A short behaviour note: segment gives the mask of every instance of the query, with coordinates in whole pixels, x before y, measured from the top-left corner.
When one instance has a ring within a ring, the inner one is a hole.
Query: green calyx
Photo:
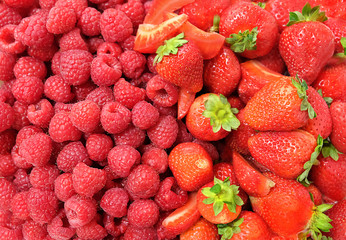
[[[342,58],[346,58],[346,37],[341,37],[340,42],[344,50],[344,52],[339,53],[335,54],[336,56]]]
[[[161,61],[162,61],[163,57],[172,54],[177,54],[179,48],[188,42],[188,40],[184,39],[184,33],[181,33],[176,36],[168,40],[165,40],[164,44],[159,47],[158,48],[156,52],[157,55],[155,56],[154,61],[154,65]]]
[[[266,3],[262,2],[257,2],[259,3],[253,2],[251,2],[255,5],[257,5],[263,9],[265,9]]]
[[[321,151],[324,158],[331,157],[333,160],[338,161],[339,157],[339,154],[344,154],[342,153],[336,149],[334,145],[327,139],[326,138],[323,142],[323,144],[322,151]]]
[[[222,240],[228,240],[232,238],[234,234],[240,233],[241,231],[240,227],[239,226],[243,223],[244,219],[242,218],[234,220],[230,223],[226,224],[218,224],[217,226],[218,230],[218,234],[222,236],[221,239]]]
[[[302,99],[300,110],[301,108],[301,111],[308,111],[308,115],[310,119],[312,119],[316,117],[317,115],[313,108],[311,104],[309,103],[307,94],[306,92],[308,88],[308,86],[306,82],[303,80],[302,82],[299,78],[297,74],[295,78],[292,78],[292,84],[297,88],[297,92],[300,99]]]
[[[320,89],[316,92],[318,92],[320,96],[324,99],[328,106],[330,107],[331,104],[333,100],[331,97],[323,97],[322,90]]]
[[[209,32],[219,32],[220,17],[219,15],[215,15],[213,19],[213,25],[210,29]]]
[[[231,131],[232,129],[236,130],[239,126],[240,122],[234,114],[238,113],[238,110],[236,108],[232,108],[226,97],[221,94],[219,96],[216,94],[209,94],[208,99],[204,102],[205,110],[202,114],[205,117],[210,119],[210,124],[213,128],[213,132],[218,132],[222,128],[227,131]]]
[[[323,22],[327,20],[328,19],[325,15],[325,12],[320,12],[320,6],[316,6],[312,8],[311,9],[311,5],[308,3],[303,7],[302,12],[297,11],[289,13],[289,21],[286,26],[290,26],[297,23],[311,21],[316,21]]]
[[[231,45],[231,49],[235,52],[237,53],[241,53],[245,51],[246,50],[256,50],[257,48],[256,43],[258,32],[258,27],[256,27],[251,30],[251,33],[248,29],[243,32],[239,31],[239,33],[237,34],[231,34],[229,38],[226,38],[226,42]]]
[[[316,240],[329,239],[327,238],[323,238],[322,233],[323,232],[329,232],[331,228],[333,228],[331,224],[329,223],[332,221],[324,212],[332,208],[334,206],[330,204],[322,204],[314,207],[313,212],[314,212],[310,221],[309,227],[306,232],[305,234],[310,235],[312,239]]]
[[[224,204],[226,204],[230,212],[236,213],[236,207],[244,204],[243,200],[238,196],[239,190],[239,186],[234,185],[230,185],[230,181],[228,177],[223,181],[219,180],[221,179],[214,178],[214,186],[212,187],[206,187],[201,190],[203,195],[204,195],[209,198],[204,199],[203,202],[205,204],[213,204],[213,208],[215,216],[216,216],[221,213],[224,207]]]

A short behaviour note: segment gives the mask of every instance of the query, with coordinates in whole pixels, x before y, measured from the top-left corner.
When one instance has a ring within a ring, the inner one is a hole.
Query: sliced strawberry
[[[148,24],[140,24],[137,33],[135,40],[134,46],[134,50],[144,53],[155,53],[158,47],[162,45],[166,39],[171,38],[177,31],[180,26],[188,19],[187,15],[182,14],[175,17],[167,20],[158,25]]]
[[[263,196],[267,195],[275,184],[272,180],[265,176],[257,169],[244,159],[240,154],[233,150],[233,166],[235,170],[235,174],[239,183],[241,187],[245,192],[251,196]]]
[[[194,192],[190,193],[189,198],[187,202],[184,206],[177,209],[173,212],[167,217],[163,220],[162,225],[166,228],[171,232],[173,232],[178,235],[184,232],[196,223],[200,217],[201,216],[197,208],[197,192]]]
[[[195,93],[189,91],[185,89],[181,89],[179,90],[178,103],[178,119],[181,119],[186,116],[187,112],[189,111],[190,107],[195,99]]]
[[[154,0],[150,9],[144,20],[144,24],[159,24],[163,22],[164,20],[164,16],[166,12],[174,12],[174,11],[179,9],[185,5],[192,3],[195,0]]]

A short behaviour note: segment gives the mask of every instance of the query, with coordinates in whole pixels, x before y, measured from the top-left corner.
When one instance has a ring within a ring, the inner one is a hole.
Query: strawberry
[[[275,183],[267,177],[262,174],[258,169],[249,162],[244,159],[240,154],[234,151],[233,154],[233,163],[235,171],[235,174],[240,185],[245,192],[251,196],[263,196],[267,195],[270,191],[272,187],[274,187]]]
[[[220,19],[219,30],[220,34],[226,37],[226,42],[231,45],[231,49],[235,52],[240,54],[241,56],[253,59],[268,54],[277,43],[278,27],[275,19],[271,14],[260,7],[254,4],[246,2],[239,2],[239,3],[232,5],[225,10],[223,12]]]
[[[327,236],[332,237],[332,239],[336,240],[341,239],[339,240],[345,239],[346,233],[346,220],[345,222],[346,216],[346,199],[344,199],[334,205],[333,208],[326,212],[327,215],[333,220],[331,223],[333,227],[330,231],[326,233]]]
[[[342,46],[341,39],[346,36],[346,19],[335,18],[329,17],[328,20],[325,21],[324,24],[329,27],[330,30],[334,33],[335,39],[335,52],[338,53],[343,53],[344,51],[344,46]]]
[[[232,109],[226,97],[222,95],[211,94],[207,93],[209,94],[204,94],[195,99],[190,108],[187,114],[186,119],[186,124],[187,128],[192,135],[197,138],[201,140],[208,141],[216,141],[221,139],[227,136],[232,129],[237,129],[240,123],[238,119],[235,117],[234,113],[238,111]]]
[[[221,162],[216,164],[213,166],[214,177],[223,181],[228,177],[231,184],[239,185],[236,177],[234,168],[233,168],[232,164],[225,162]]]
[[[180,188],[186,191],[195,191],[205,184],[213,179],[213,166],[212,159],[203,147],[200,144],[189,142],[179,144],[175,147],[173,149],[169,155],[168,159],[168,163],[171,170]]]
[[[241,207],[244,203],[239,195],[239,186],[231,185],[229,178],[227,178],[223,181],[214,177],[214,181],[210,182],[205,185],[198,191],[197,196],[197,207],[201,215],[207,220],[213,223],[218,224],[225,224],[230,222],[237,218],[241,211]]]
[[[206,61],[204,68],[204,85],[208,91],[214,93],[218,94],[222,94],[227,97],[235,90],[239,82],[241,76],[241,72],[239,62],[233,51],[226,47],[223,47],[216,57],[210,60]]]
[[[191,92],[186,89],[181,88],[180,90],[179,88],[178,99],[178,103],[177,118],[180,119],[184,118],[186,115],[195,99],[195,93]]]
[[[330,138],[331,143],[336,147],[336,149],[343,153],[346,153],[346,102],[336,101],[331,104],[330,109],[332,120],[333,126]]]
[[[293,180],[281,178],[272,173],[263,173],[268,177],[272,179],[275,183],[275,185],[269,193],[268,195],[261,197],[250,197],[251,203],[254,211],[262,217],[274,233],[290,239],[299,239],[305,239],[311,234],[313,239],[320,239],[322,235],[321,231],[328,232],[331,227],[330,223],[331,219],[326,216],[323,212],[331,208],[333,205],[323,204],[316,207],[310,197],[308,190],[301,184]]]
[[[197,239],[202,240],[219,240],[219,237],[217,227],[203,218],[200,218],[195,224],[186,231],[180,235],[180,240],[193,240]]]
[[[230,223],[226,224],[217,224],[219,234],[222,235],[222,240],[232,239],[233,240],[244,240],[242,239],[251,240],[270,240],[272,233],[266,222],[256,213],[249,211],[242,211],[237,219]]]
[[[322,202],[322,194],[320,190],[313,184],[308,185],[310,186],[306,186],[307,190],[308,190],[311,197],[315,205],[319,205],[322,204],[323,200]]]
[[[327,19],[324,14],[324,12],[319,13],[319,8],[318,6],[311,9],[310,4],[306,4],[301,12],[290,12],[290,20],[285,29],[282,33],[279,42],[279,50],[281,55],[287,66],[289,74],[292,76],[298,74],[300,78],[304,79],[309,86],[316,79],[319,73],[333,55],[335,45],[333,32],[325,25],[321,23]]]
[[[255,59],[271,70],[278,73],[282,74],[285,72],[286,68],[285,64],[280,54],[278,47],[278,45],[274,47],[273,47],[271,51],[267,54],[261,57]]]
[[[245,107],[245,105],[243,101],[237,96],[236,95],[232,95],[228,97],[227,98],[227,99],[230,104],[233,108],[237,108],[239,111]]]

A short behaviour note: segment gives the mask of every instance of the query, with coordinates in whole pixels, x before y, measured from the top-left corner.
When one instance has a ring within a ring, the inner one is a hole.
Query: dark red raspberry
[[[131,78],[139,78],[145,69],[146,63],[146,59],[144,55],[138,52],[131,50],[127,50],[129,51],[125,51],[120,55],[119,59],[122,66],[123,72],[126,77]]]
[[[108,132],[112,134],[114,134],[119,133],[125,130],[129,125],[131,121],[131,114],[130,110],[118,102],[108,102],[110,103],[105,104],[101,112],[101,123],[103,128]]]
[[[11,149],[12,149],[16,142],[16,137],[17,133],[16,131],[12,129],[8,129],[0,133],[0,154],[4,154],[11,153]]]
[[[100,22],[101,13],[96,9],[92,7],[85,8],[78,22],[78,26],[81,30],[84,35],[89,36],[95,36],[100,35],[100,26],[99,22]]]
[[[0,28],[0,50],[9,54],[19,54],[25,51],[26,48],[24,44],[14,38],[14,33],[16,26],[16,25],[9,24]]]
[[[29,240],[46,239],[48,232],[47,234],[46,226],[44,225],[42,225],[32,220],[28,220],[23,224],[23,228],[22,230],[24,239]]]
[[[55,179],[59,176],[59,172],[58,168],[54,165],[44,165],[46,166],[37,167],[37,166],[33,168],[29,176],[30,182],[33,187],[39,189],[50,190],[54,190],[54,183]]]
[[[109,55],[108,54],[116,58],[119,58],[120,54],[123,52],[121,47],[116,43],[108,42],[104,42],[100,44],[97,49],[97,56],[100,56],[105,54]]]
[[[70,31],[64,34],[63,35],[59,40],[59,45],[61,53],[62,52],[70,50],[81,50],[88,51],[88,47],[87,44],[81,35],[81,32],[79,28],[75,28]]]
[[[9,81],[13,79],[14,77],[13,68],[16,62],[16,57],[15,59],[14,55],[10,54],[0,51],[0,63],[1,61],[0,68],[0,77],[1,81]]]
[[[96,129],[100,122],[100,111],[101,113],[99,106],[94,102],[89,100],[85,100],[74,104],[70,113],[70,117],[73,124],[75,126],[80,130],[83,132],[91,132]]]
[[[10,208],[11,201],[14,196],[16,193],[16,188],[14,184],[10,181],[9,181],[4,178],[0,178],[0,209],[7,210],[11,209]]]
[[[98,36],[94,37],[93,37],[86,40],[88,46],[89,52],[93,53],[93,54],[97,52],[98,47],[103,43],[104,43],[104,41],[102,37],[96,37]]]
[[[43,61],[36,59],[32,57],[22,57],[17,60],[13,70],[16,78],[29,77],[34,77],[38,78],[42,80],[44,79],[47,73],[47,70],[45,65]]]
[[[68,112],[68,114],[71,110],[73,106],[73,104],[66,104],[58,102],[54,105],[55,114],[61,112],[61,111]]]
[[[54,55],[51,61],[51,69],[53,73],[53,74],[58,75],[60,74],[60,63],[61,51],[57,51]]]
[[[29,220],[30,219],[28,207],[27,203],[28,195],[29,192],[27,191],[22,191],[24,192],[19,192],[12,198],[11,205],[11,210],[13,214],[13,216],[19,219],[25,220]]]
[[[159,111],[161,115],[169,115],[174,117],[175,119],[177,116],[177,108],[176,106],[168,107],[163,107],[155,103],[153,103],[153,107],[154,105]]]
[[[96,202],[94,199],[83,197],[76,194],[67,200],[64,205],[65,212],[69,223],[71,227],[75,228],[83,226],[93,220],[96,215],[97,211]]]
[[[101,240],[105,238],[108,234],[106,230],[99,224],[98,224],[96,220],[92,220],[91,222],[83,226],[76,229],[76,233],[79,238],[84,239],[90,239]]]
[[[92,3],[98,4],[103,3],[108,1],[106,0],[88,0]],[[122,1],[123,0],[121,0],[121,1]]]
[[[81,17],[82,13],[88,6],[88,1],[86,0],[57,0],[55,4],[55,7],[65,7],[74,9],[75,12],[77,16],[77,20],[78,19]]]
[[[108,214],[113,217],[120,218],[127,215],[127,205],[129,201],[129,197],[126,191],[122,188],[112,188],[108,190],[107,190],[103,196],[100,203],[100,207]]]
[[[124,217],[120,219],[113,219],[115,218],[107,214],[105,214],[103,220],[103,222],[104,226],[108,233],[114,237],[118,237],[123,234],[124,234],[128,226],[128,222],[127,217]]]
[[[155,103],[163,107],[168,107],[173,106],[176,102],[177,104],[178,96],[178,87],[177,87],[173,84],[166,81],[161,77],[157,74],[156,76],[150,79],[146,86],[146,93],[149,99],[150,99]]]
[[[21,129],[26,126],[30,125],[30,122],[27,117],[27,112],[28,104],[20,102],[21,101],[15,101],[13,107],[12,107],[14,111],[14,121],[11,127],[19,131]]]
[[[35,166],[43,166],[48,163],[49,160],[51,155],[52,149],[52,139],[47,135],[43,133],[38,133],[25,140],[20,144],[19,149],[19,154],[26,159],[27,162]]]
[[[26,126],[21,129],[20,130],[17,135],[16,140],[16,144],[19,146],[24,140],[29,138],[34,135],[38,133],[43,133],[42,129],[38,127],[31,125],[27,126]]]
[[[50,99],[54,101],[59,102],[65,103],[70,101],[73,99],[74,95],[71,91],[71,89],[70,85],[65,82],[60,75],[50,76],[45,82],[44,85],[44,94]]]
[[[148,81],[153,77],[156,75],[152,73],[147,72],[149,73],[143,73],[140,77],[136,79],[132,79],[130,82],[132,85],[143,88],[145,89]]]
[[[9,24],[13,24],[15,25],[19,24],[22,18],[18,11],[16,9],[12,8],[11,8],[5,4],[1,3],[0,6],[0,27],[2,27]]]
[[[62,174],[58,176],[55,180],[54,185],[54,190],[56,195],[59,200],[64,202],[66,201],[74,195],[76,194],[76,193],[73,187],[72,174],[73,173],[62,173]]]
[[[109,8],[104,11],[101,16],[100,21],[101,34],[106,42],[119,42],[123,41],[130,36],[133,32],[133,26],[131,22],[131,19],[123,12],[119,10],[117,10],[113,8]]]
[[[114,101],[114,97],[112,89],[109,87],[98,87],[87,95],[86,100],[90,100],[98,104],[98,106],[102,109],[105,104],[109,102],[113,102]]]
[[[43,84],[42,80],[36,77],[30,77],[29,76],[25,77],[17,78],[12,87],[12,92],[14,96],[17,100],[27,104],[30,104],[38,102],[40,100],[43,93]]]
[[[190,142],[194,139],[193,138],[192,134],[188,132],[187,128],[184,122],[180,120],[177,120],[178,126],[179,128],[177,138],[175,143],[176,145],[180,143],[189,142]]]
[[[156,231],[153,227],[145,228],[139,228],[130,225],[125,232],[123,240],[140,240],[144,239],[149,240],[155,240],[157,239],[157,235]]]
[[[34,47],[29,47],[27,48],[27,52],[29,56],[33,57],[45,62],[51,61],[53,57],[58,50],[58,48],[55,43],[52,46],[48,48]]]
[[[72,181],[73,179],[73,186],[76,192],[82,196],[91,197],[96,193],[102,189],[105,185],[107,179],[105,171],[87,166],[84,162],[79,162],[73,170]]]
[[[166,171],[168,167],[168,156],[165,150],[156,147],[152,147],[143,153],[142,158],[142,163],[151,166],[160,174],[166,172]]]
[[[215,161],[219,159],[219,154],[217,149],[212,143],[204,141],[197,139],[195,139],[192,141],[202,146],[208,153],[211,157],[213,161]]]
[[[123,51],[132,50],[133,50],[134,46],[135,39],[136,37],[132,35],[131,36],[124,40],[125,41],[120,42],[120,45]]]
[[[45,190],[33,188],[31,188],[28,195],[27,202],[28,208],[30,215],[31,218],[36,222],[41,224],[48,223],[56,216],[59,206],[58,207],[59,202],[55,195],[53,191],[49,190]]]
[[[154,106],[149,103],[145,101],[141,101],[137,103],[133,106],[132,113],[132,123],[137,127],[143,130],[145,130],[155,125],[157,122],[159,118],[159,113],[157,109]]]
[[[95,161],[101,161],[106,160],[109,152],[112,148],[113,147],[113,143],[112,138],[104,134],[93,134],[91,135],[90,135],[86,142],[86,147],[88,154],[90,158],[91,159]]]
[[[13,181],[14,184],[17,190],[21,192],[24,191],[28,191],[31,187],[31,186],[28,174],[27,174],[26,170],[22,169],[18,169],[14,176],[16,178]]]
[[[130,0],[126,3],[122,4],[119,8],[119,10],[123,11],[131,20],[132,24],[136,27],[143,22],[145,15],[145,11],[144,6],[142,2],[137,0]]]
[[[135,226],[139,228],[143,228],[150,227],[154,226],[158,220],[159,216],[159,208],[156,203],[152,200],[148,199],[141,199],[139,200],[135,200],[129,207],[127,216],[128,218],[129,224]]]
[[[27,116],[30,122],[35,125],[42,128],[47,128],[51,119],[54,115],[54,109],[50,102],[46,99],[42,99],[41,101],[34,105],[34,104],[28,106],[28,109]]]
[[[145,98],[145,90],[141,88],[136,87],[132,85],[123,78],[121,78],[114,86],[114,90],[113,88],[115,100],[119,102],[129,109],[132,109],[134,105],[140,101],[143,101]]]
[[[25,158],[20,155],[19,152],[19,145],[15,145],[12,149],[11,154],[14,163],[18,168],[25,169],[29,169],[33,167],[32,164],[28,163]]]
[[[11,154],[7,154],[3,155],[0,154],[0,176],[3,177],[13,176],[17,170],[18,169],[16,165],[15,165],[13,160]]]
[[[53,141],[57,142],[72,141],[77,141],[81,138],[82,134],[83,133],[74,126],[73,125],[68,112],[61,111],[63,112],[56,113],[51,120],[50,124],[49,125],[49,134],[53,140]]]
[[[160,181],[159,176],[155,169],[150,166],[146,165],[140,165],[133,169],[132,171],[128,177],[125,184],[125,188],[133,199],[140,199],[140,198],[144,199],[152,197],[156,194],[159,188]]]
[[[181,189],[178,185],[174,177],[167,177],[161,182],[160,187],[155,197],[155,201],[160,208],[161,210],[166,211],[173,210],[183,206],[187,201],[188,200],[188,196],[187,192]]]
[[[83,83],[87,82],[90,76],[90,71],[92,59],[93,59],[92,54],[87,51],[81,50],[69,50],[61,53],[60,62],[60,73],[64,80],[68,83],[72,85],[79,85]]]
[[[15,117],[15,113],[12,107],[6,103],[2,102],[0,102],[0,133],[10,128],[12,125],[14,121]]]
[[[147,130],[147,133],[149,138],[157,147],[165,149],[171,147],[176,140],[178,132],[178,126],[177,122],[175,118],[169,115],[165,116],[160,116],[158,123],[154,126]]]
[[[68,220],[67,219],[65,212],[62,208],[57,215],[47,226],[47,230],[49,234],[50,237],[54,239],[62,239],[60,240],[71,239],[75,234],[76,230],[73,228],[68,224],[66,224]]]
[[[130,146],[126,145],[119,145],[111,149],[108,155],[108,164],[112,171],[118,176],[123,178],[129,176],[130,173],[134,166],[138,165],[140,162],[140,153],[134,148]]]
[[[106,1],[102,0],[100,1],[104,1],[98,5],[98,7],[99,9],[104,11],[105,10],[109,8],[114,8],[119,4],[125,3],[124,2],[124,0],[110,0]],[[95,1],[99,1],[101,0],[97,0]]]
[[[72,86],[72,90],[75,95],[75,100],[78,101],[84,101],[88,94],[89,94],[94,90],[97,88],[97,84],[96,86],[91,80],[88,80],[88,81],[80,85],[76,86]]]
[[[116,134],[113,135],[113,140],[114,138],[115,145],[128,145],[133,147],[136,148],[140,147],[144,142],[146,137],[145,131],[133,126],[134,125],[130,125],[127,129],[120,133]]]
[[[147,66],[150,72],[156,74],[157,74],[156,68],[156,64],[154,64],[154,60],[156,56],[156,54],[152,54],[148,56],[147,61]]]
[[[15,8],[28,8],[32,6],[33,4],[34,6],[34,0],[4,0],[4,2],[7,6]]]
[[[70,8],[66,7],[54,7],[50,9],[46,25],[48,32],[55,34],[60,34],[65,33],[73,29],[76,23],[76,14],[74,10]]]
[[[109,54],[103,54],[93,59],[91,66],[91,77],[94,83],[98,85],[99,86],[110,86],[115,84],[120,78],[122,74],[121,65],[117,58],[116,58]]]

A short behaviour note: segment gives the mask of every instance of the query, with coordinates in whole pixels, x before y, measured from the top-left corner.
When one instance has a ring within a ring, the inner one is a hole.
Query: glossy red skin
[[[306,81],[309,86],[317,77],[319,73],[333,55],[335,46],[333,33],[327,26],[320,22],[300,22],[284,29],[280,37],[279,44],[279,50],[282,57],[286,64],[289,74],[293,76],[297,75],[302,79]]]
[[[268,54],[277,43],[278,27],[275,18],[268,12],[263,9],[257,5],[251,3],[245,2],[240,2],[229,7],[222,13],[220,21],[219,30],[220,34],[227,38],[234,33],[238,34],[240,30],[241,31],[249,30],[250,32],[253,28],[258,27],[258,33],[256,42],[257,50],[246,50],[242,53],[239,54],[244,57],[253,59]]]
[[[317,145],[315,137],[306,131],[300,130],[294,130],[296,131],[284,132],[261,132],[250,138],[248,142],[250,151],[255,160],[269,169],[274,173],[281,177],[289,179],[296,179],[304,170],[304,163],[308,161],[315,148]]]
[[[322,204],[323,203],[322,198],[322,194],[320,190],[313,184],[310,184],[310,185],[306,187],[310,194],[311,193],[312,195],[314,204],[316,205],[314,206],[318,206]]]
[[[346,20],[338,18],[336,18],[328,17],[328,20],[324,22],[323,23],[330,28],[330,30],[334,33],[335,39],[335,51],[336,53],[340,53],[344,52],[344,50],[340,42],[341,37],[345,37],[346,35]]]
[[[274,46],[270,52],[264,56],[255,59],[271,70],[278,73],[282,74],[285,72],[286,68],[285,64],[281,56],[279,51],[278,46]]]
[[[269,194],[263,197],[250,197],[253,209],[257,213],[262,217],[272,230],[276,234],[286,237],[290,237],[293,239],[298,239],[298,233],[304,230],[307,226],[312,216],[314,204],[311,200],[308,190],[301,184],[294,180],[289,180],[281,178],[272,173],[265,173],[266,176],[271,178],[275,182],[275,186],[272,189]]]
[[[208,93],[197,97],[191,106],[186,116],[186,124],[187,128],[192,135],[196,138],[206,141],[216,141],[226,137],[226,136],[230,133],[225,130],[221,128],[218,132],[214,133],[211,125],[210,124],[210,119],[203,116],[202,114],[205,109],[204,103],[208,99],[209,95]]]
[[[340,160],[336,161],[329,157],[327,158],[320,158],[320,164],[316,166],[313,166],[312,171],[311,169],[310,177],[314,184],[321,192],[323,194],[332,199],[336,201],[340,201],[346,198],[346,185],[345,181],[346,177],[346,158],[345,154],[339,154],[339,159]]]
[[[245,107],[245,105],[239,97],[234,95],[232,95],[227,98],[227,99],[230,104],[232,108],[237,108],[239,111]]]
[[[213,166],[214,177],[215,177],[223,181],[228,177],[229,177],[230,183],[231,185],[236,184],[234,185],[239,185],[236,177],[234,169],[232,165],[232,164],[225,162],[220,162],[222,163],[218,163]]]
[[[224,46],[215,57],[205,62],[204,69],[204,86],[207,88],[208,92],[219,94],[222,94],[227,97],[235,90],[240,80],[241,76],[241,72],[240,65],[238,59],[231,49]]]
[[[184,118],[186,115],[195,99],[195,93],[191,92],[186,89],[179,88],[178,101],[178,107],[177,118],[180,119]]]
[[[329,233],[325,233],[326,236],[329,236],[336,240],[340,239],[345,239],[346,233],[346,199],[343,200],[337,203],[329,210],[325,213],[333,220],[331,223],[333,227],[330,231]]]
[[[330,110],[332,118],[333,126],[332,132],[330,136],[330,140],[333,145],[341,152],[346,154],[346,102],[337,101],[332,103],[330,107]]]
[[[186,231],[180,235],[180,240],[191,240],[195,239],[202,240],[219,240],[218,230],[216,226],[203,218],[200,218],[193,226]]]

